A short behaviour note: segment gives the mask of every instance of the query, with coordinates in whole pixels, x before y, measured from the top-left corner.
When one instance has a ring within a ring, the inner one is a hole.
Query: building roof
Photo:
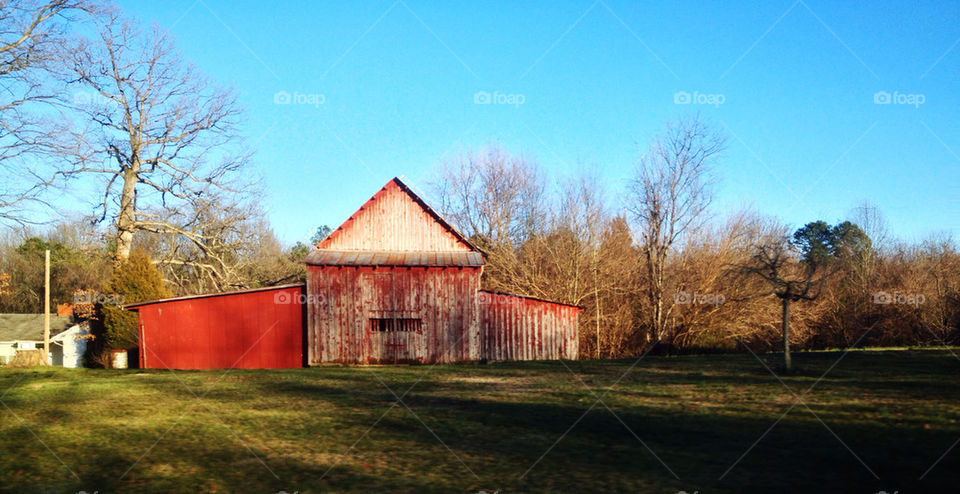
[[[454,252],[404,251],[373,251],[314,249],[305,259],[306,264],[321,266],[396,266],[419,267],[479,267],[483,265],[483,255],[479,252],[460,251]]]
[[[554,301],[530,296],[514,294],[490,290],[480,289],[481,297],[485,294],[489,295],[516,298],[529,300],[577,309],[578,312],[583,311],[583,307],[577,305]]]
[[[0,314],[0,341],[24,340],[43,341],[44,314]],[[51,313],[50,320],[50,333],[51,337],[64,331],[73,325],[71,317],[61,317]]]
[[[84,321],[73,325],[55,335],[51,335],[51,342],[61,342],[67,338],[72,334],[76,335],[83,334],[88,334],[90,329],[90,325],[88,321]]]
[[[305,288],[305,284],[299,283],[296,284],[289,284],[249,289],[227,292],[222,292],[176,297],[146,301],[134,303],[122,305],[122,309],[135,310],[140,307],[155,304],[179,301],[197,299],[225,296],[248,293],[293,288]]]

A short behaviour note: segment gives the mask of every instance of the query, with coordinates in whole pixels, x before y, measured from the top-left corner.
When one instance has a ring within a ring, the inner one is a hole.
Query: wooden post
[[[790,301],[789,297],[784,297],[782,300],[782,325],[784,354],[784,363],[785,371],[788,373],[792,371],[792,364],[790,350],[790,344],[789,337],[790,339],[789,326],[789,305]]]
[[[45,250],[45,275],[44,298],[44,324],[43,357],[43,365],[48,365],[49,361],[50,329],[50,250]]]

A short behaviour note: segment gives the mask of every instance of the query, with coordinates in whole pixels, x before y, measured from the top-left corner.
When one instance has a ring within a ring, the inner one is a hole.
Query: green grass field
[[[0,369],[0,459],[0,489],[12,492],[140,491],[145,492],[481,492],[678,492],[955,492],[960,478],[960,446],[941,458],[960,438],[960,362],[950,350],[869,351],[797,353],[794,360],[801,370],[780,382],[751,354],[644,358],[634,366],[635,360],[352,368],[336,367],[276,371],[123,371],[47,369]],[[772,368],[780,355],[761,355]]]

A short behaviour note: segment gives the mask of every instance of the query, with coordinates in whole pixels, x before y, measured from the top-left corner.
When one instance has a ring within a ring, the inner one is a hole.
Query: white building
[[[0,364],[9,363],[18,351],[43,350],[44,314],[0,314]],[[50,330],[51,339],[49,364],[67,367],[82,367],[82,358],[86,348],[86,340],[81,337],[88,334],[87,323],[73,324],[71,318],[51,315]]]

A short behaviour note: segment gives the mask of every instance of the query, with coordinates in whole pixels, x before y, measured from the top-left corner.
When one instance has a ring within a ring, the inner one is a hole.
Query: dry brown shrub
[[[18,350],[15,355],[8,365],[11,367],[21,368],[39,366],[45,365],[42,356],[42,350]]]

